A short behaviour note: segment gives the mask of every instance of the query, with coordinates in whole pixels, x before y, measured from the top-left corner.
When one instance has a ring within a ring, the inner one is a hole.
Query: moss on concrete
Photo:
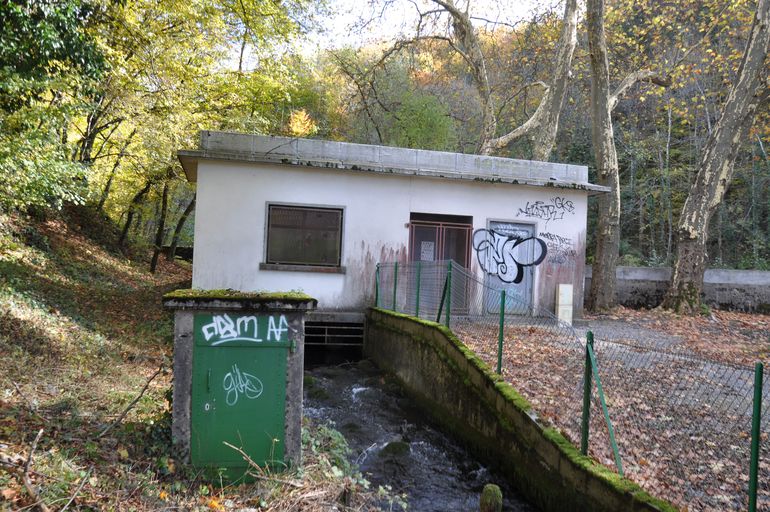
[[[503,500],[501,489],[496,484],[486,484],[483,489],[480,500],[480,512],[499,512],[502,510]]]
[[[523,412],[529,412],[532,408],[531,404],[512,386],[505,381],[502,376],[495,372],[457,337],[446,325],[427,320],[422,319],[380,308],[374,308],[372,309],[387,315],[405,319],[440,331],[463,355],[466,359],[489,379],[494,383],[496,389],[502,394],[514,405]]]
[[[651,496],[636,484],[626,479],[589,457],[582,455],[574,444],[565,438],[561,432],[554,428],[538,426],[542,436],[557,448],[560,453],[578,469],[595,477],[621,495],[631,496],[634,503],[665,512],[675,512],[677,509],[669,503]],[[466,346],[445,325],[380,308],[373,308],[374,311],[440,331],[447,340],[456,347],[468,362],[485,376],[507,403],[525,414],[532,410],[532,405],[499,375],[495,373]],[[483,400],[487,409],[493,413],[504,430],[511,431],[515,428],[505,414],[496,410],[473,384],[470,375],[463,373],[457,362],[441,350],[429,339],[417,332],[407,331],[386,323],[375,321],[377,327],[398,334],[408,336],[418,343],[426,345],[455,371],[466,387],[470,388],[479,400]],[[460,437],[474,434],[471,427],[459,424],[452,416],[450,411],[445,411],[442,406],[431,404],[429,400],[423,398],[422,402],[428,413],[438,421],[461,431]]]
[[[298,291],[280,292],[244,292],[231,289],[202,290],[200,289],[179,289],[168,293],[163,296],[163,300],[247,300],[261,302],[274,302],[278,301],[291,303],[304,302],[315,300],[307,294]]]

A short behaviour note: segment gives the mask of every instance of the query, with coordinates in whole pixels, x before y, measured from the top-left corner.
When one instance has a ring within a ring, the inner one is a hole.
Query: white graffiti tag
[[[227,405],[232,406],[238,402],[240,395],[244,395],[249,399],[255,399],[262,395],[263,389],[263,384],[260,379],[250,374],[240,371],[237,365],[233,365],[231,371],[226,374],[223,380],[223,387],[226,393],[226,401]]]
[[[479,229],[473,233],[473,247],[476,252],[478,261],[482,269],[489,275],[498,276],[500,280],[506,283],[520,284],[523,279],[525,267],[540,265],[545,258],[548,250],[545,242],[535,237],[521,238],[515,236],[503,234],[489,229]],[[520,257],[527,258],[519,262],[513,250],[517,248],[525,249],[520,253],[532,255],[528,257],[520,254]]]
[[[201,330],[205,340],[211,342],[211,347],[233,341],[244,341],[258,343],[265,341],[284,341],[290,328],[284,315],[264,317],[250,316],[241,316],[234,320],[228,314],[212,315],[212,322],[203,326]],[[259,334],[259,326],[260,320],[268,324],[266,329],[267,339],[263,340]]]
[[[537,218],[545,220],[547,225],[550,220],[560,220],[564,218],[565,213],[570,213],[574,215],[575,208],[573,202],[559,196],[551,198],[550,204],[541,201],[527,202],[526,206],[518,211],[517,216],[522,216],[533,218]]]

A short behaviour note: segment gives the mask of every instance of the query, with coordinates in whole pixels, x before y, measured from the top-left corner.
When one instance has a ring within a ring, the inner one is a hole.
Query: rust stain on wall
[[[375,278],[377,263],[391,263],[396,262],[403,263],[407,262],[407,248],[405,244],[393,245],[376,245],[372,247],[362,240],[357,254],[347,259],[346,266],[347,272],[341,298],[338,303],[345,304],[345,308],[362,309],[373,305],[375,301]]]

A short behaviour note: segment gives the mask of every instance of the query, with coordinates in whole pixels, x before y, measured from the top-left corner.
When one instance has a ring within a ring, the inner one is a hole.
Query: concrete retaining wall
[[[490,464],[499,467],[526,499],[544,511],[658,511],[675,509],[666,503],[651,497],[635,485],[584,456],[555,429],[545,427],[536,420],[527,401],[483,363],[444,326],[384,310],[374,309],[367,312],[365,352],[377,365],[397,378],[412,397],[439,423],[466,443],[476,455]]]
[[[770,272],[751,270],[708,269],[704,276],[704,302],[710,306],[722,309],[752,312],[770,313]],[[671,277],[671,269],[666,267],[616,267],[617,283],[617,298],[619,304],[630,307],[655,307],[661,303]],[[592,271],[591,267],[586,267],[585,288],[590,289]]]

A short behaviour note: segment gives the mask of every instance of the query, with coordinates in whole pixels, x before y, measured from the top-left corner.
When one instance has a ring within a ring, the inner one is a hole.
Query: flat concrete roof
[[[179,150],[178,157],[190,182],[197,181],[198,161],[205,160],[280,164],[307,167],[329,168],[359,172],[490,182],[584,190],[591,194],[608,192],[609,188],[589,183],[587,166],[512,159],[497,157],[320,140],[211,131],[201,131],[199,150]]]

